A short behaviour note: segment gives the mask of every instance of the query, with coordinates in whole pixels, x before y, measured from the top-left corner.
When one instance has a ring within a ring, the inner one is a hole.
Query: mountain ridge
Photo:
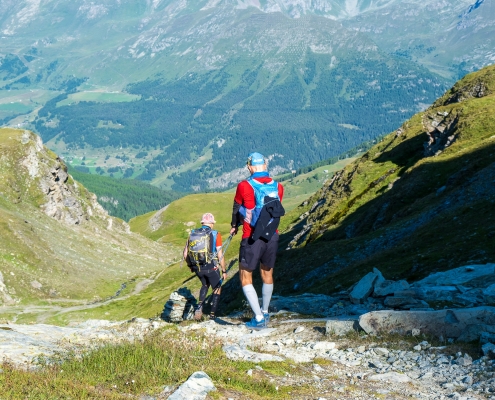
[[[2,272],[1,301],[19,311],[27,304],[38,304],[48,301],[62,306],[69,302],[83,303],[112,296],[129,280],[139,281],[162,270],[171,262],[174,247],[152,242],[139,235],[132,234],[124,221],[111,217],[97,202],[96,196],[75,181],[67,174],[65,166],[55,154],[43,146],[39,137],[28,131],[1,128],[0,135],[0,266]]]

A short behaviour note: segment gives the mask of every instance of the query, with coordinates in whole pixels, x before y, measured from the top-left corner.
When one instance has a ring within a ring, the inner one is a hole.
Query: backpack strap
[[[218,231],[212,230],[211,233],[213,238],[212,243],[212,254],[216,254],[217,253],[216,244],[217,237],[218,233]]]

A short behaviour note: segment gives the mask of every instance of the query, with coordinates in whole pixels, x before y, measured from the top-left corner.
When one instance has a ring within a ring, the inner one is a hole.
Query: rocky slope
[[[300,319],[301,315],[284,310],[272,316],[271,328],[258,332],[247,330],[238,317],[233,316],[214,321],[180,325],[175,330],[172,324],[157,320],[140,319],[118,322],[92,320],[73,327],[57,327],[46,325],[28,325],[6,324],[0,326],[1,348],[3,354],[15,367],[32,368],[37,366],[37,357],[44,356],[48,360],[73,352],[83,354],[104,345],[115,345],[144,340],[151,335],[159,336],[161,340],[187,346],[188,341],[202,341],[205,352],[212,351],[206,347],[213,341],[222,345],[224,355],[222,361],[234,369],[238,368],[236,361],[242,361],[243,373],[255,379],[265,378],[271,385],[293,392],[291,398],[348,399],[392,398],[443,399],[447,397],[461,399],[494,399],[493,385],[495,371],[494,346],[484,346],[481,352],[476,349],[419,337],[404,337],[389,335],[370,335],[351,333],[337,335],[330,327],[340,322],[335,319],[324,320]],[[183,375],[178,383],[188,382],[178,390],[178,384],[161,379],[160,386],[145,394],[132,395],[122,379],[115,380],[114,391],[124,398],[169,399],[195,398],[205,400],[208,391],[217,390],[219,398],[269,398],[245,391],[237,392],[217,374],[212,381],[208,376],[209,390],[194,375]],[[187,398],[178,394],[187,388],[194,391]],[[287,371],[282,374],[276,372],[277,364]],[[16,395],[21,388],[7,387]],[[99,381],[99,386],[104,387],[109,383]],[[206,368],[203,361],[196,368]]]
[[[109,216],[98,203],[95,195],[89,192],[69,175],[63,162],[43,145],[39,137],[28,131],[8,129],[0,129],[0,250],[1,302],[12,307],[4,307],[2,311],[7,315],[23,311],[21,306],[44,299],[60,306],[70,304],[73,300],[92,301],[114,295],[122,284],[161,271],[169,262],[172,248],[149,241],[141,236],[132,234],[125,222]]]

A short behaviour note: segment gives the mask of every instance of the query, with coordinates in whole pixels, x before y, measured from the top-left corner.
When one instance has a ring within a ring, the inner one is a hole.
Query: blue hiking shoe
[[[253,317],[250,321],[245,324],[248,329],[260,330],[266,328],[266,323],[264,317],[261,321],[257,321],[255,317]]]
[[[263,312],[263,313],[264,318],[265,322],[266,327],[270,321],[270,316],[268,312]]]

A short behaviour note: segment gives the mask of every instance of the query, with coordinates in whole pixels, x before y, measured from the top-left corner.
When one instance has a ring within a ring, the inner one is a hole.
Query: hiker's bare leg
[[[252,285],[252,271],[248,270],[241,266],[239,268],[239,275],[241,283],[242,288],[243,287],[247,285]]]
[[[273,268],[269,268],[264,265],[261,263],[260,265],[261,277],[264,284],[273,284]]]

